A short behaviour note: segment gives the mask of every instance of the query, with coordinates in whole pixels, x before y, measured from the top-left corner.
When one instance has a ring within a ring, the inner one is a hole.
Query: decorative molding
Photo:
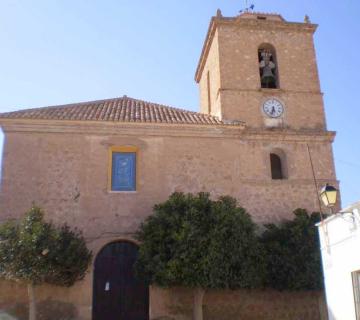
[[[312,178],[308,179],[276,179],[274,180],[269,178],[269,180],[261,179],[263,180],[257,179],[244,179],[238,178],[237,180],[241,185],[245,185],[247,184],[251,185],[268,186],[272,186],[274,187],[288,185],[293,185],[297,186],[302,185],[309,185],[313,186],[314,185],[314,181]],[[320,185],[324,185],[327,183],[338,186],[339,184],[339,180],[333,179],[317,179],[318,184]]]
[[[316,95],[320,95],[324,96],[322,92],[317,90],[285,90],[280,88],[278,89],[267,89],[263,88],[253,89],[231,88],[219,88],[218,91],[217,95],[218,95],[222,92],[227,91],[233,91],[249,93],[260,93],[266,95],[272,94],[276,95],[287,94],[299,94]]]
[[[202,125],[168,124],[127,123],[121,123],[102,121],[35,120],[15,119],[1,119],[0,124],[5,134],[12,132],[27,133],[48,133],[71,134],[83,134],[102,135],[149,136],[178,137],[193,137],[231,139],[271,141],[302,142],[333,142],[336,133],[332,131],[314,130],[294,130],[281,128],[265,129],[252,129],[248,128],[243,123],[231,125]]]
[[[56,120],[10,119],[0,119],[0,125],[5,133],[10,132],[28,132],[51,133],[70,133],[85,134],[108,135],[124,135],[138,136],[142,135],[167,136],[202,136],[217,137],[238,134],[245,129],[245,124],[241,122],[240,123],[223,125],[175,124],[147,123],[126,122],[88,121]]]

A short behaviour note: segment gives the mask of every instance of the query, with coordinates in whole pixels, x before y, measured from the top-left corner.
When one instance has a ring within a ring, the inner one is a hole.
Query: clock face
[[[280,117],[283,113],[284,111],[284,107],[282,103],[278,100],[274,98],[269,98],[271,99],[266,100],[263,105],[263,110],[265,113],[267,115],[272,118],[276,118]]]

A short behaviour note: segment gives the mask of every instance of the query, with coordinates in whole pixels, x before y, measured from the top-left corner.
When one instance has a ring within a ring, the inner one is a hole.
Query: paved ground
[[[18,319],[10,315],[3,311],[0,311],[0,320],[16,320]]]

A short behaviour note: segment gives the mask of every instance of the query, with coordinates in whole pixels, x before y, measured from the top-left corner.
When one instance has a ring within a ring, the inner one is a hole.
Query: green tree
[[[227,196],[221,197],[216,201],[211,200],[208,193],[200,193],[196,195],[179,193],[174,193],[163,203],[155,205],[154,212],[141,226],[137,233],[137,238],[140,242],[139,254],[136,266],[137,274],[149,282],[163,287],[176,286],[182,286],[194,288],[193,319],[198,320],[202,319],[202,307],[205,290],[209,288],[222,288],[226,289],[247,288],[253,288],[261,285],[264,271],[262,255],[262,251],[255,233],[256,227],[248,213],[243,208],[238,207],[235,199]]]
[[[10,280],[20,281],[27,284],[29,297],[29,320],[36,320],[36,315],[35,286],[44,283],[63,286],[70,286],[84,277],[92,256],[91,252],[87,249],[86,244],[81,234],[77,229],[71,230],[66,224],[60,227],[57,227],[50,223],[44,221],[44,213],[40,208],[33,205],[23,218],[17,221],[13,220],[5,223],[0,226],[0,277]]]
[[[323,288],[323,281],[320,250],[319,243],[319,239],[315,224],[320,221],[320,214],[315,212],[310,215],[305,209],[298,209],[294,211],[295,218],[290,221],[284,221],[280,225],[270,224],[265,225],[265,232],[260,236],[265,250],[266,268],[266,276],[265,285],[278,290],[318,290]]]

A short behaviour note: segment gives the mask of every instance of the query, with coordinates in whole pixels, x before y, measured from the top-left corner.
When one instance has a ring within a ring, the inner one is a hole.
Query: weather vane
[[[254,4],[250,4],[250,6],[248,0],[244,0],[245,4],[245,8],[244,9],[239,11],[240,13],[252,11],[254,10],[255,6]]]

